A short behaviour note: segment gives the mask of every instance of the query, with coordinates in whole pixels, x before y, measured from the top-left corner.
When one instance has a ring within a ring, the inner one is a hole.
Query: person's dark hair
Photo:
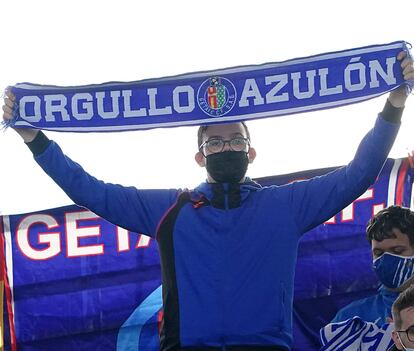
[[[203,125],[199,127],[197,137],[198,135],[198,147],[199,149],[203,141],[203,135],[206,131],[208,127],[208,125]],[[250,134],[247,126],[245,122],[243,121],[242,121],[238,123],[241,123],[245,130],[247,138],[250,140]]]
[[[392,316],[394,323],[396,331],[397,330],[401,329],[402,324],[401,315],[401,311],[409,307],[414,307],[414,285],[410,285],[408,288],[401,292],[397,298],[394,302],[392,306]]]
[[[385,239],[394,238],[396,237],[393,231],[394,228],[398,229],[409,237],[410,244],[414,246],[414,212],[407,208],[398,206],[391,206],[384,209],[379,212],[368,222],[366,230],[367,238],[370,243],[373,239],[380,242]]]

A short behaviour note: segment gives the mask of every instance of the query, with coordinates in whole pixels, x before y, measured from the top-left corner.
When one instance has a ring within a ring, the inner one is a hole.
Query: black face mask
[[[206,156],[206,166],[207,170],[210,175],[216,182],[223,183],[238,183],[245,175],[249,162],[247,153],[243,151],[226,151],[213,154]]]

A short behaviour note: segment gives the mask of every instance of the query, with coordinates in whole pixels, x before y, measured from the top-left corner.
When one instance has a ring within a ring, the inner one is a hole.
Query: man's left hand
[[[410,59],[405,51],[401,51],[397,56],[397,58],[401,63],[401,68],[402,66],[404,80],[414,80],[414,69],[413,60]],[[403,85],[396,89],[391,92],[388,99],[391,104],[395,107],[399,108],[404,107],[407,98],[406,89],[407,88]]]

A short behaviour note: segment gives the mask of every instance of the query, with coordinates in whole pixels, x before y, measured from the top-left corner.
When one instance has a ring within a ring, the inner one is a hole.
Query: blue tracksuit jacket
[[[262,187],[251,181],[238,185],[204,183],[192,191],[182,190],[139,190],[135,188],[105,183],[90,176],[77,164],[64,155],[56,143],[51,142],[43,153],[35,157],[39,164],[71,198],[76,203],[87,208],[111,222],[132,231],[146,234],[157,239],[159,243],[163,276],[164,321],[161,336],[161,349],[165,351],[191,346],[256,345],[268,346],[275,345],[289,350],[292,343],[292,308],[294,273],[299,239],[302,234],[333,216],[359,196],[374,182],[387,156],[399,128],[399,123],[390,123],[379,117],[374,128],[364,138],[353,161],[349,165],[326,175],[281,186]]]
[[[363,321],[375,323],[376,325],[380,327],[384,324],[388,323],[387,317],[391,317],[391,308],[399,293],[390,291],[382,285],[378,290],[377,294],[366,298],[354,301],[348,305],[339,310],[331,323],[338,323],[347,320],[356,316],[360,317]]]

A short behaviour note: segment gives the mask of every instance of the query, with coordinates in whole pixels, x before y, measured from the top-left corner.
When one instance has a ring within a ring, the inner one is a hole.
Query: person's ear
[[[398,350],[403,350],[403,347],[398,336],[396,331],[394,330],[391,335],[395,345],[396,346]]]
[[[248,157],[249,163],[252,163],[256,157],[256,150],[254,148],[250,147],[248,154]]]
[[[201,167],[205,167],[206,166],[205,159],[204,155],[199,151],[195,154],[195,160],[197,164]]]

